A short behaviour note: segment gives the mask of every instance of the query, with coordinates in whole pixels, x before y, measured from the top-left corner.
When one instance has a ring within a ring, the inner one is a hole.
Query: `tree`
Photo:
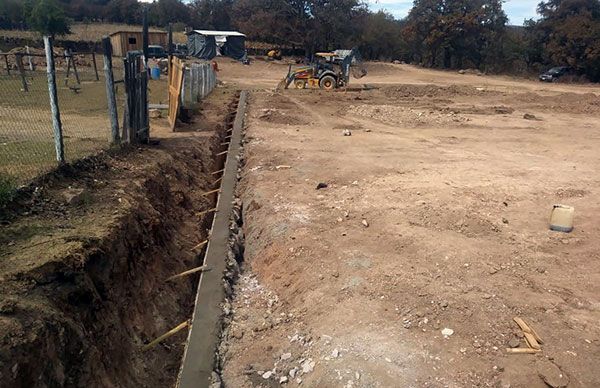
[[[403,25],[401,21],[396,20],[392,15],[383,11],[369,14],[362,29],[362,34],[360,40],[360,50],[364,58],[373,59],[398,59],[409,60],[408,48],[402,34]]]
[[[540,21],[530,23],[530,33],[533,38],[531,44],[543,48],[542,61],[550,65],[568,65],[576,69],[580,74],[584,74],[594,81],[600,81],[600,0],[551,0],[541,2],[538,7],[538,12],[541,16]]]
[[[149,5],[148,15],[149,23],[158,26],[166,26],[170,23],[182,22],[186,23],[190,21],[189,12],[189,8],[180,0],[158,0]]]
[[[70,33],[70,20],[66,17],[63,9],[53,0],[38,0],[33,6],[27,17],[27,22],[30,27],[44,35],[48,35],[54,37],[57,35],[64,35]]]
[[[410,42],[410,46],[419,62],[432,67],[458,68],[467,67],[482,67],[488,63],[493,63],[501,58],[501,53],[507,18],[502,8],[502,0],[415,0],[414,6],[408,15],[405,33]]]

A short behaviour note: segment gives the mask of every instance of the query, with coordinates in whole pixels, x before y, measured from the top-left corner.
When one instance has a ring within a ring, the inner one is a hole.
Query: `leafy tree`
[[[409,54],[407,45],[402,33],[403,23],[397,20],[390,14],[383,11],[369,14],[362,29],[362,34],[360,40],[360,51],[364,58],[375,59],[398,59],[409,60]]]
[[[111,22],[117,22],[131,24],[141,23],[141,4],[136,0],[110,0],[104,8],[104,17]]]
[[[538,13],[542,16],[539,21],[531,23],[530,28],[532,39],[532,44],[542,48],[542,61],[551,65],[568,65],[574,67],[579,73],[587,75],[591,80],[600,81],[600,0],[551,0],[541,2],[538,7]]]
[[[44,35],[48,35],[54,37],[57,35],[64,35],[70,33],[70,20],[65,15],[64,11],[55,0],[38,0],[33,6],[27,17],[27,22],[30,27]]]
[[[190,20],[188,7],[180,0],[159,0],[150,4],[148,12],[148,19],[150,24],[166,27],[169,23],[184,22],[188,22]]]
[[[410,42],[410,47],[418,61],[426,65],[434,67],[457,68],[466,67],[481,67],[490,61],[494,61],[501,57],[501,51],[507,18],[502,8],[502,0],[415,0],[414,6],[408,15],[405,33]]]

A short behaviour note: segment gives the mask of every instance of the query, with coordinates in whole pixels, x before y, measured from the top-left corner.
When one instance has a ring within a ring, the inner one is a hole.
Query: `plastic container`
[[[567,206],[558,204],[553,207],[550,218],[550,229],[556,231],[567,233],[573,232],[574,226],[574,207]]]
[[[161,72],[159,67],[154,67],[152,68],[151,69],[151,78],[154,80],[159,80]]]

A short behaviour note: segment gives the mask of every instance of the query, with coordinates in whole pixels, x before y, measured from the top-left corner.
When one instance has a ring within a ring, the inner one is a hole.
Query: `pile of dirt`
[[[522,107],[536,108],[542,111],[556,111],[565,113],[588,114],[600,114],[600,97],[593,93],[586,93],[582,94],[574,93],[561,93],[557,95],[542,95],[531,92],[510,95],[511,103],[519,103]]]
[[[488,95],[492,92],[475,87],[467,85],[438,86],[429,84],[423,85],[418,85],[407,84],[403,85],[398,85],[381,88],[386,97],[396,99],[419,98],[427,97],[430,98],[448,98],[460,96],[479,96]]]
[[[390,124],[400,124],[406,127],[435,126],[467,123],[470,119],[451,110],[444,112],[438,109],[426,109],[412,108],[395,105],[371,105],[364,104],[360,105],[350,105],[345,112],[352,114]]]
[[[263,121],[275,124],[294,125],[306,125],[310,122],[294,114],[289,113],[284,110],[278,109],[267,108],[262,110],[258,116],[259,119]]]

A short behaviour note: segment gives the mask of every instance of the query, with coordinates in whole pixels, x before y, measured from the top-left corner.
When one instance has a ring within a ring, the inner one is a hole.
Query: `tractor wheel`
[[[294,85],[296,89],[304,89],[306,86],[306,82],[303,80],[299,79],[294,81]]]
[[[336,81],[334,77],[329,75],[327,75],[322,78],[321,79],[319,83],[320,88],[326,90],[331,90],[335,89],[336,85]]]

